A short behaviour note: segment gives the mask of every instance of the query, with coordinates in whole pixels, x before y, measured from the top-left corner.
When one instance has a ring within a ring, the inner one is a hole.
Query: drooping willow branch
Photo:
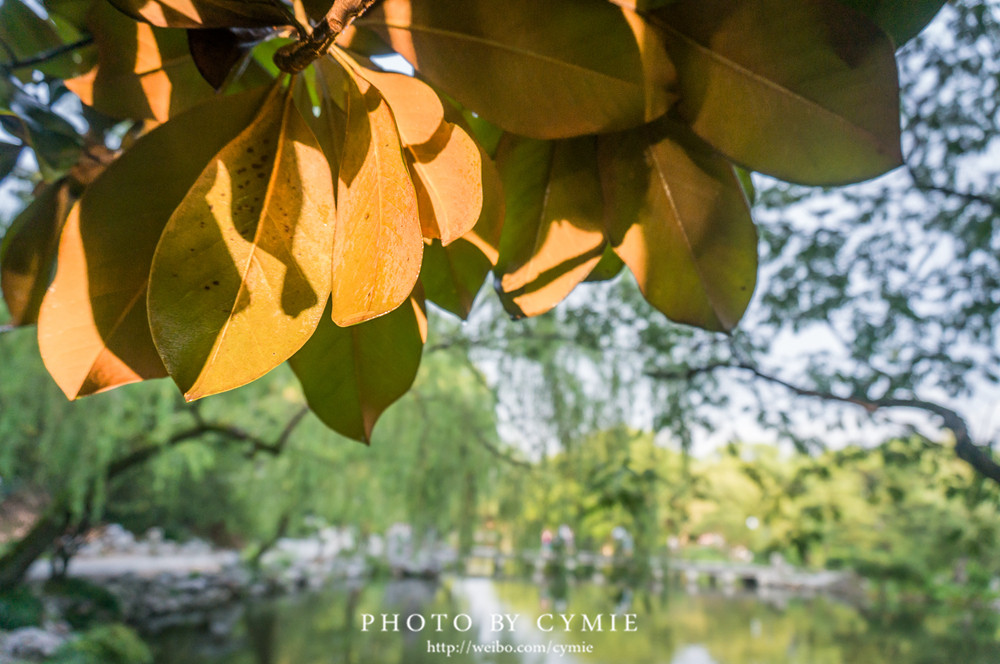
[[[750,363],[737,363],[719,362],[675,372],[647,372],[650,377],[667,380],[688,380],[698,375],[722,369],[734,369],[749,372],[759,379],[779,385],[799,396],[816,398],[859,406],[871,414],[883,409],[902,408],[917,409],[939,417],[945,428],[951,430],[955,438],[955,453],[981,475],[1000,484],[1000,465],[980,446],[973,441],[968,426],[963,417],[953,410],[937,403],[916,399],[887,398],[871,399],[855,396],[841,396],[795,385],[775,376],[766,373]]]
[[[378,0],[335,0],[330,10],[308,35],[300,35],[299,41],[281,48],[274,54],[274,62],[282,71],[293,74],[301,72],[312,62],[327,52],[341,32],[354,20],[370,8]]]

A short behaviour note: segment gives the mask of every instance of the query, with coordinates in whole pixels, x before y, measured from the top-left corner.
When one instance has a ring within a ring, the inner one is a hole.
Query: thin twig
[[[93,36],[88,36],[77,41],[59,46],[22,60],[16,60],[6,63],[0,64],[0,69],[8,71],[13,71],[43,64],[60,56],[77,49],[83,48],[92,44],[94,40]]]
[[[953,197],[961,198],[967,201],[976,202],[986,205],[996,211],[1000,211],[1000,201],[983,194],[979,194],[974,192],[962,191],[938,185],[923,178],[918,175],[912,166],[907,164],[907,170],[915,187],[918,189],[926,191],[932,191]]]

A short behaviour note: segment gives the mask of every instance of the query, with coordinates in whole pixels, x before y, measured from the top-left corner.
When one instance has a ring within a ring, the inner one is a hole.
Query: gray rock
[[[0,638],[0,653],[9,657],[39,660],[52,656],[63,644],[67,640],[66,636],[53,633],[37,627],[27,627],[11,631]]]

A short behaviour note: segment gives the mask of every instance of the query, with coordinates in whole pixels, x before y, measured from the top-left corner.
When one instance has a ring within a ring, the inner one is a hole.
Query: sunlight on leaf
[[[39,346],[47,370],[70,399],[133,382],[167,375],[150,335],[146,309],[147,282],[154,250],[167,221],[210,158],[251,121],[264,96],[260,90],[229,97],[217,97],[179,116],[141,138],[94,181],[72,209],[60,239],[56,276],[43,302],[38,324]]]
[[[497,161],[504,185],[506,212],[497,268],[500,298],[513,316],[535,316],[550,310],[583,281],[600,260],[604,251],[603,204],[597,165],[596,138],[590,137],[549,142],[508,136],[498,149]]]
[[[291,24],[291,11],[275,0],[109,0],[112,4],[125,14],[159,27],[186,28],[265,27]]]
[[[88,23],[98,47],[98,66],[88,73],[65,81],[66,86],[86,104],[117,118],[152,119],[162,122],[211,95],[213,90],[199,73],[190,54],[184,32],[158,29],[142,23],[137,23],[122,15],[104,2],[94,6],[88,17]]]
[[[334,236],[332,276],[332,316],[337,325],[351,325],[385,314],[406,301],[418,279],[423,250],[417,198],[403,154],[394,118],[385,98],[353,68],[353,62],[345,60],[341,63],[350,75],[347,87],[347,133],[339,168],[337,221]]]
[[[466,106],[509,131],[538,138],[557,138],[632,127],[654,119],[664,113],[674,98],[667,90],[674,79],[674,70],[658,39],[654,39],[640,17],[609,3],[549,0],[541,11],[533,0],[386,0],[360,19],[357,24],[377,29],[422,75]]]
[[[393,113],[417,193],[423,237],[440,239],[445,246],[470,231],[480,216],[483,197],[479,148],[469,134],[453,123],[445,121],[443,103],[431,87],[416,78],[399,74],[364,69],[359,73],[382,93]]]
[[[334,211],[332,178],[325,156],[292,100],[291,92],[276,87],[256,118],[212,159],[170,218],[153,258],[148,298],[149,319],[154,341],[171,376],[190,400],[238,387],[263,375],[295,353],[313,333],[328,296]]]

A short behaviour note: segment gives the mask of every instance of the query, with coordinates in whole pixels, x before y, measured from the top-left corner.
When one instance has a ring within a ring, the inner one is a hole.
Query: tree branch
[[[666,380],[688,380],[702,373],[709,373],[719,369],[735,369],[749,372],[758,378],[781,386],[798,395],[851,404],[864,408],[870,415],[879,410],[893,408],[907,408],[920,410],[937,416],[942,420],[943,426],[951,431],[955,438],[955,452],[957,456],[968,463],[979,474],[1000,484],[1000,465],[980,446],[974,443],[964,418],[955,411],[940,404],[917,399],[884,398],[880,399],[870,399],[854,396],[843,397],[826,392],[801,387],[766,373],[750,363],[731,363],[720,362],[676,372],[647,372],[650,377]]]
[[[215,434],[231,442],[249,443],[251,447],[248,452],[249,457],[261,451],[276,456],[281,453],[295,429],[309,411],[308,406],[304,406],[294,414],[274,441],[268,441],[236,427],[205,421],[197,409],[192,411],[196,421],[195,426],[174,434],[165,442],[142,447],[109,464],[105,477],[110,480],[129,469],[146,461],[164,451],[187,441]]]
[[[992,198],[986,195],[973,192],[961,191],[947,187],[937,185],[919,176],[913,168],[907,163],[907,170],[916,188],[925,191],[932,191],[949,196],[965,199],[970,202],[977,202],[985,205],[996,211],[1000,211],[1000,201]]]
[[[13,71],[43,64],[69,52],[91,45],[94,41],[93,36],[88,36],[77,41],[59,46],[40,53],[23,60],[13,60],[10,62],[0,64],[0,70],[9,71]]]
[[[312,62],[327,52],[341,32],[354,20],[370,8],[378,0],[335,0],[329,11],[321,22],[315,26],[309,35],[300,35],[299,41],[280,48],[274,55],[274,62],[282,71],[293,74],[301,72]]]

